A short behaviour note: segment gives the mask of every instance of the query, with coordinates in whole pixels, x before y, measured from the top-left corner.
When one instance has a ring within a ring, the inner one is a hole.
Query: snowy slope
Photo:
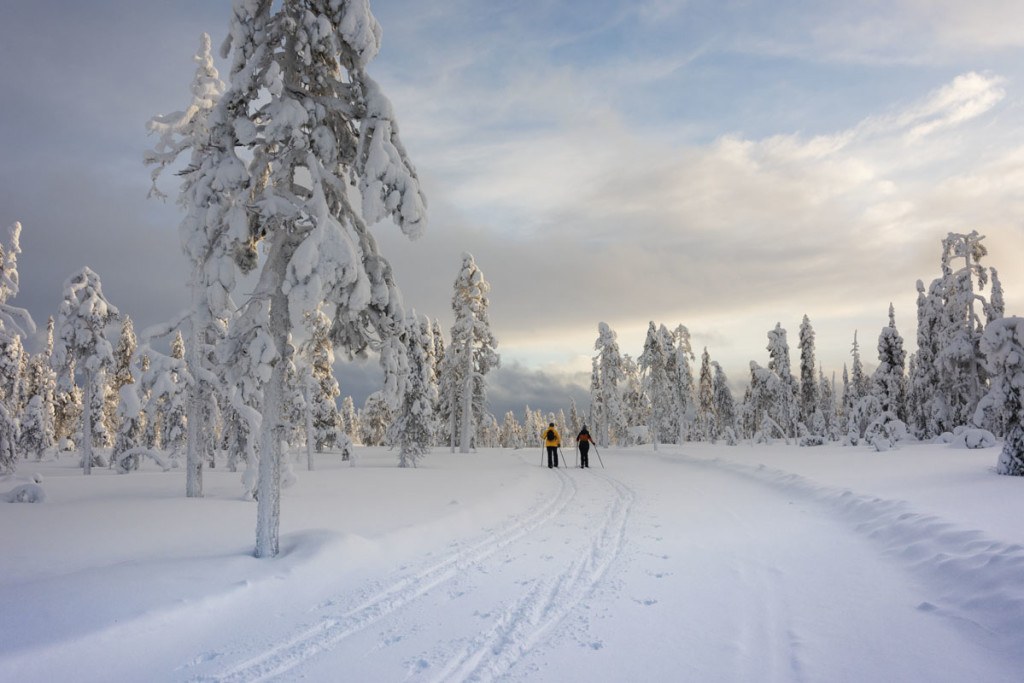
[[[394,452],[361,449],[354,468],[327,454],[282,497],[282,556],[268,561],[252,558],[256,507],[240,499],[239,474],[207,470],[204,500],[183,498],[183,473],[148,470],[118,477],[103,468],[84,478],[71,459],[22,465],[18,475],[42,474],[46,503],[0,505],[0,681],[245,681],[258,680],[451,681],[472,680],[577,681],[1016,681],[1024,661],[1024,480],[991,474],[997,451],[914,445],[883,454],[850,447],[698,446],[602,451],[589,470],[540,468],[541,451],[434,452],[415,471],[394,468]],[[0,494],[17,482],[1,481]]]

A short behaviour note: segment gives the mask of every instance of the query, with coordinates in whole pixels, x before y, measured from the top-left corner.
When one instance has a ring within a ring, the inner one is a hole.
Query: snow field
[[[282,556],[271,560],[251,557],[255,506],[240,499],[239,474],[208,470],[206,499],[182,497],[183,473],[147,470],[119,477],[101,468],[84,478],[69,459],[39,464],[48,500],[40,505],[0,505],[0,610],[19,616],[0,625],[0,680],[248,681],[263,680],[486,681],[696,680],[705,681],[1015,681],[1022,663],[1021,530],[1004,522],[1024,512],[1013,478],[995,476],[978,464],[995,462],[995,454],[921,445],[881,455],[859,449],[699,446],[600,451],[608,469],[540,468],[540,451],[431,452],[417,470],[394,468],[395,452],[358,448],[355,468],[326,455],[283,496]]]

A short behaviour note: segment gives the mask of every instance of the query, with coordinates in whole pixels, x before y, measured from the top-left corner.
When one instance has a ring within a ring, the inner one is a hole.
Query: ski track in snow
[[[441,672],[431,680],[435,683],[454,681],[492,681],[507,673],[554,628],[588,597],[620,553],[625,543],[625,529],[635,498],[634,491],[608,476],[593,474],[611,486],[613,498],[605,507],[598,530],[580,556],[556,575],[536,581],[531,589],[503,609],[489,630],[479,636],[441,667]]]
[[[785,493],[822,506],[852,525],[855,531],[879,544],[884,554],[894,558],[936,592],[936,598],[918,605],[919,610],[944,616],[969,627],[984,638],[1006,641],[1004,645],[1018,650],[1024,646],[1024,595],[1018,587],[1024,574],[1024,546],[993,540],[980,531],[959,528],[935,515],[916,512],[904,501],[886,499],[817,483],[802,476],[763,465],[750,465],[717,458],[702,458],[683,454],[663,457],[680,459],[685,463],[717,469],[752,479]]]
[[[554,471],[560,476],[557,494],[529,512],[514,518],[482,539],[460,548],[410,575],[397,578],[351,609],[337,616],[323,618],[285,641],[216,675],[196,677],[192,680],[228,683],[259,681],[282,675],[409,604],[522,538],[558,516],[576,495],[577,487],[572,477],[559,470]],[[574,573],[593,577],[595,569],[602,574],[613,557],[604,557],[602,553],[609,544],[616,550],[621,546],[626,512],[622,512],[616,538],[606,543],[594,542],[592,557]],[[577,578],[569,582],[571,587],[580,583]],[[544,618],[544,626],[554,622]],[[325,605],[333,604],[333,600],[326,600]],[[556,588],[555,595],[561,595],[560,589]],[[588,586],[585,577],[582,586]]]

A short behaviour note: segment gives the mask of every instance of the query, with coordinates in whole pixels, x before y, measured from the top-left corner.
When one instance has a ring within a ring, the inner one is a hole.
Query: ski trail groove
[[[287,640],[216,675],[199,677],[193,680],[223,683],[238,683],[264,680],[287,672],[361,631],[474,566],[558,516],[576,495],[577,487],[572,478],[560,470],[555,470],[560,481],[557,494],[529,512],[514,518],[481,540],[458,550],[408,576],[397,580],[380,590],[357,606],[338,616],[326,617]]]
[[[628,487],[606,475],[597,475],[612,488],[614,498],[605,508],[599,529],[583,552],[583,556],[571,562],[566,569],[556,576],[536,581],[531,589],[502,611],[490,630],[477,637],[457,655],[447,662],[441,672],[433,679],[434,683],[453,681],[491,681],[505,674],[544,638],[546,633],[567,617],[593,590],[619,555],[625,543],[625,528],[635,500],[635,493]]]

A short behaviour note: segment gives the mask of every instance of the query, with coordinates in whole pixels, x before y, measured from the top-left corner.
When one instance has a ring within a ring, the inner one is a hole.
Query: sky
[[[492,412],[586,404],[597,325],[604,321],[617,332],[622,353],[639,356],[649,322],[689,328],[697,355],[706,347],[738,387],[745,384],[751,360],[767,365],[767,332],[779,322],[787,330],[794,360],[800,322],[807,314],[816,332],[817,359],[826,375],[842,373],[856,331],[868,367],[891,302],[908,350],[914,350],[916,281],[938,277],[941,240],[949,231],[986,235],[987,265],[999,269],[1009,314],[1024,314],[1024,6],[1012,1],[903,0],[848,2],[673,0],[532,0],[373,0],[370,5],[383,28],[383,49],[368,69],[394,104],[402,138],[423,182],[431,217],[426,236],[411,243],[390,223],[374,228],[409,306],[450,328],[452,286],[464,252],[472,253],[491,286],[490,317],[503,362],[489,382]],[[172,318],[186,307],[186,267],[176,233],[182,214],[172,201],[147,200],[149,177],[141,156],[156,141],[144,131],[147,119],[185,106],[201,32],[220,45],[228,26],[231,2],[104,0],[84,4],[43,0],[0,8],[0,138],[0,224],[23,223],[19,304],[42,324],[58,307],[63,280],[84,265],[100,273],[107,297],[141,329]],[[342,392],[361,401],[380,379],[370,363],[338,363]],[[174,196],[174,178],[163,178],[161,188]]]

